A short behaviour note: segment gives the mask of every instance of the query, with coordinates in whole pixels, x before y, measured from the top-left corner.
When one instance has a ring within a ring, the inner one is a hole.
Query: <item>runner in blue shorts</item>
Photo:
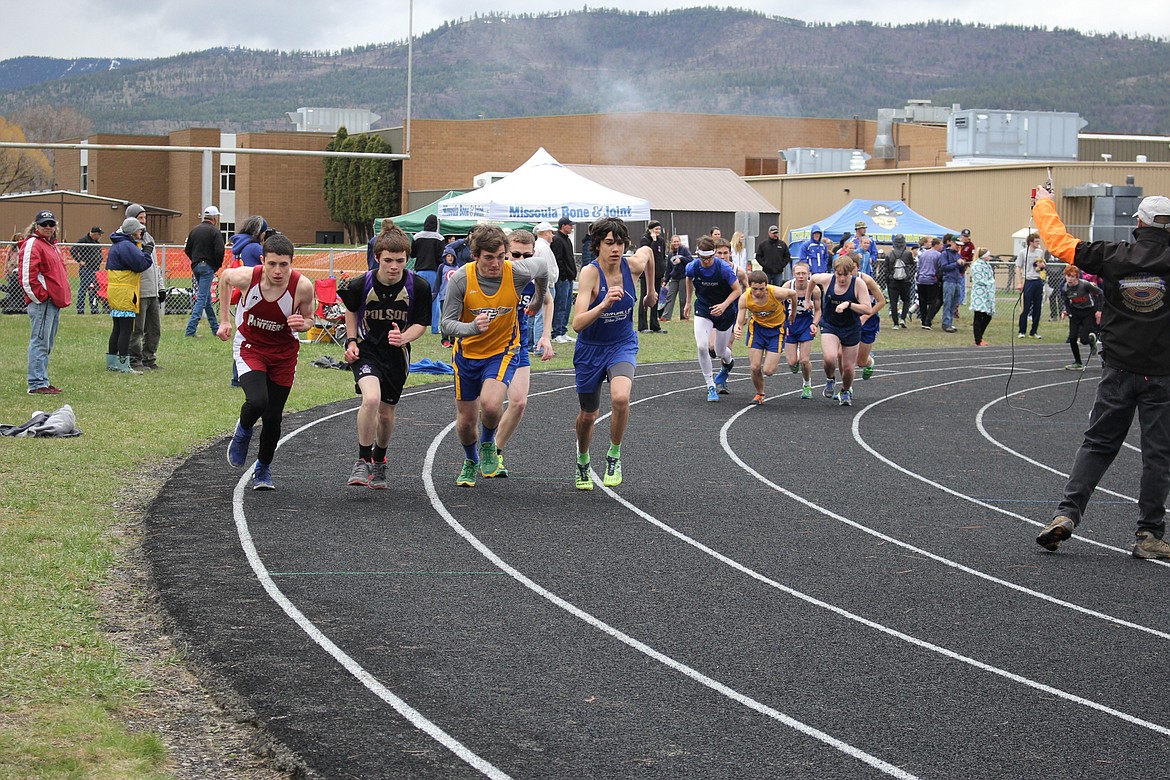
[[[787,325],[788,307],[800,297],[794,289],[769,285],[769,275],[760,269],[748,275],[749,290],[739,300],[737,321],[733,333],[737,339],[747,325],[749,344],[749,356],[752,379],[756,392],[752,402],[758,406],[765,402],[764,387],[765,378],[773,375],[780,362],[780,344]]]
[[[822,292],[818,287],[806,295],[811,273],[809,265],[806,261],[798,261],[793,268],[794,279],[786,283],[784,287],[795,290],[799,295],[798,299],[790,305],[787,331],[785,335],[784,346],[786,361],[792,373],[801,372],[803,381],[802,386],[801,399],[812,398],[811,361],[812,342],[819,331],[819,324],[822,316],[821,307]],[[795,307],[795,316],[791,311]]]
[[[881,288],[873,277],[868,274],[859,272],[857,276],[864,282],[870,293],[872,313],[861,317],[862,328],[857,360],[857,365],[862,366],[862,380],[868,380],[872,376],[876,363],[871,353],[880,329],[879,310],[886,306],[887,300]]]
[[[477,225],[468,236],[474,261],[459,268],[449,279],[441,320],[443,335],[456,338],[454,346],[456,409],[456,433],[466,457],[456,483],[461,486],[475,487],[478,472],[486,477],[497,476],[501,468],[494,441],[508,387],[515,372],[520,338],[517,314],[521,293],[530,281],[536,281],[536,296],[542,299],[547,289],[547,263],[541,258],[531,258],[509,261],[505,233],[495,225]],[[477,422],[480,427],[477,450]]]
[[[498,424],[495,440],[497,454],[500,462],[499,472],[494,476],[505,478],[509,476],[503,460],[504,450],[521,421],[525,412],[530,385],[531,366],[529,349],[533,335],[537,335],[536,347],[542,361],[551,360],[555,355],[551,340],[551,330],[553,299],[551,294],[546,292],[543,307],[535,305],[535,282],[530,281],[521,293],[517,308],[518,325],[520,330],[520,346],[516,356],[515,371],[507,390],[507,405]],[[527,230],[515,230],[507,235],[510,260],[514,261],[530,259],[535,256],[535,237]],[[543,308],[543,316],[535,319],[542,328],[542,334],[532,334],[529,328],[529,319],[539,308]]]
[[[573,311],[572,328],[578,336],[573,355],[580,409],[575,424],[577,439],[576,484],[577,490],[591,490],[590,443],[600,404],[601,384],[608,379],[611,399],[610,440],[603,482],[604,486],[616,486],[622,483],[620,448],[628,421],[638,342],[633,320],[638,277],[654,278],[653,253],[651,247],[640,247],[629,259],[622,257],[630,242],[628,229],[621,219],[607,217],[594,221],[590,227],[591,247],[597,259],[582,268],[578,277],[578,289]],[[656,292],[651,284],[642,305],[652,307],[656,305]]]
[[[852,387],[861,335],[861,316],[872,311],[864,290],[858,288],[865,285],[854,275],[856,265],[850,256],[839,256],[833,260],[834,274],[817,274],[810,277],[810,284],[821,287],[824,291],[822,303],[821,343],[827,380],[824,391],[825,398],[834,398],[834,373],[838,367],[841,373],[840,406],[852,406]]]

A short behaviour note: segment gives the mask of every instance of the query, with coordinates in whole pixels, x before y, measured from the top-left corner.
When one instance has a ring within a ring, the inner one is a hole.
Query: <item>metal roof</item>
[[[68,196],[72,198],[102,202],[112,204],[118,204],[123,208],[129,206],[132,201],[124,199],[113,198],[68,190],[43,190],[20,192],[0,195],[0,199],[5,201],[26,200],[36,203],[41,202],[49,202],[54,203],[64,196]],[[182,212],[148,204],[140,204],[146,209],[148,213],[171,217],[181,216]],[[58,200],[44,200],[50,196],[54,197]]]
[[[777,213],[777,208],[728,168],[719,168],[583,165],[569,164],[567,168],[601,185],[649,200],[653,211],[735,212]]]

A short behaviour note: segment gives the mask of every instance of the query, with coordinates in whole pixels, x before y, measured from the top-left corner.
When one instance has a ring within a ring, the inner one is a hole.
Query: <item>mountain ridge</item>
[[[1090,132],[1167,133],[1170,125],[1170,42],[1145,36],[1092,35],[1056,28],[975,25],[943,20],[903,25],[809,23],[737,9],[694,8],[659,12],[595,9],[547,14],[486,14],[448,23],[415,39],[412,112],[415,118],[452,119],[641,111],[875,119],[877,108],[902,107],[908,99],[931,99],[935,104],[994,109],[1080,112]],[[402,40],[329,52],[289,52],[220,48],[148,60],[19,58],[0,62],[0,104],[16,109],[43,103],[71,106],[93,120],[95,132],[165,133],[185,126],[214,126],[230,132],[291,128],[284,113],[302,106],[367,108],[382,116],[379,127],[401,124],[406,102],[406,43]],[[87,70],[73,75],[63,63],[84,63]]]

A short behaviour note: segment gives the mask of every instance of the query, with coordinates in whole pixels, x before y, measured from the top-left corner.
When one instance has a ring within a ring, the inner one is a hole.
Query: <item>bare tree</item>
[[[52,175],[52,168],[45,154],[36,149],[0,149],[0,193],[16,192],[37,188],[48,182]],[[26,142],[26,137],[22,128],[0,116],[0,140],[7,142]]]
[[[12,115],[12,121],[21,127],[28,142],[51,143],[83,138],[92,132],[93,124],[86,116],[70,106],[55,107],[47,105],[41,105],[23,108]],[[33,185],[42,188],[49,186],[53,179],[52,173],[55,169],[55,160],[52,150],[45,150],[44,155],[49,163],[49,173]]]

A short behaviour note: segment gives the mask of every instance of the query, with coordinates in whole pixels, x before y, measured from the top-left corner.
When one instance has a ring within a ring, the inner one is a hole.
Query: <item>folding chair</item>
[[[316,280],[314,284],[318,305],[314,315],[314,327],[318,330],[311,343],[319,343],[329,341],[339,344],[344,344],[346,336],[345,321],[345,310],[344,306],[337,296],[337,280],[333,276],[322,279]]]

